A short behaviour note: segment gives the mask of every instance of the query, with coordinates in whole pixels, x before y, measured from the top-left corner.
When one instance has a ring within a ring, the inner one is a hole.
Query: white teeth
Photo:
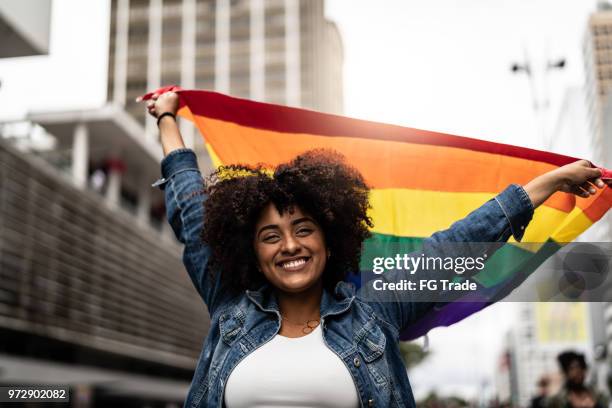
[[[301,259],[290,261],[282,264],[282,267],[285,268],[295,268],[300,266],[306,263],[306,260],[302,258]]]

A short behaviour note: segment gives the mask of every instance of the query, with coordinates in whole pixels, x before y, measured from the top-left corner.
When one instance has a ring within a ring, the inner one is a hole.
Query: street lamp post
[[[533,110],[540,127],[541,137],[543,143],[546,149],[550,150],[552,146],[552,137],[549,137],[546,127],[546,115],[550,105],[550,101],[548,85],[547,81],[549,72],[553,70],[560,70],[565,68],[566,64],[565,58],[561,58],[554,60],[548,60],[542,71],[540,76],[534,75],[532,68],[533,64],[525,51],[525,59],[523,63],[515,63],[511,64],[511,72],[515,74],[526,73],[529,83]],[[537,79],[542,81],[542,92],[538,94]]]

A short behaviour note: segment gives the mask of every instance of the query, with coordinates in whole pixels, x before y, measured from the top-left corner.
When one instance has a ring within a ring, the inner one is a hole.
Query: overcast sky
[[[344,42],[345,60],[345,113],[350,116],[457,134],[536,148],[544,148],[539,121],[535,119],[528,79],[525,75],[511,74],[510,67],[513,62],[524,62],[526,54],[531,61],[538,95],[549,94],[551,108],[544,118],[545,127],[555,127],[557,111],[566,89],[572,86],[582,86],[584,82],[582,47],[588,16],[596,7],[596,0],[367,0],[327,0],[326,15],[338,24]],[[443,393],[458,393],[476,397],[483,380],[491,382],[503,335],[514,322],[516,306],[502,302],[450,328],[434,330],[429,337],[433,356],[410,374],[410,378],[418,397],[433,388]],[[547,61],[563,57],[568,61],[565,69],[544,74]],[[569,155],[585,135],[576,135],[575,141],[560,148]]]
[[[327,15],[338,24],[343,38],[345,54],[345,84],[346,114],[353,116],[534,147],[540,146],[538,124],[534,119],[528,78],[524,75],[511,74],[510,67],[513,62],[523,62],[527,53],[541,95],[547,79],[552,106],[548,120],[549,124],[556,121],[555,110],[567,86],[583,84],[582,44],[588,16],[595,8],[595,0],[382,0],[376,2],[363,0],[327,0]],[[566,70],[543,73],[546,62],[561,57],[567,58]]]

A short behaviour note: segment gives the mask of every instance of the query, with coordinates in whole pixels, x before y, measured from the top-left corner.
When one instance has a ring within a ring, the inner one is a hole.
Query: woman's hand
[[[184,143],[175,119],[171,115],[166,115],[158,121],[160,133],[160,141],[165,155],[175,150],[180,149],[185,147]],[[166,92],[160,95],[158,94],[153,94],[152,98],[147,101],[147,110],[149,114],[156,118],[160,117],[163,113],[170,113],[175,116],[179,107],[179,98],[177,93],[173,92]]]
[[[575,194],[580,197],[587,198],[596,193],[598,188],[604,188],[606,184],[601,178],[601,170],[592,166],[590,162],[586,160],[580,160],[573,163],[566,165],[537,177],[523,187],[529,196],[535,208],[540,205],[553,194],[558,191]]]
[[[561,191],[574,194],[586,198],[592,195],[596,194],[596,187],[602,189],[605,185],[601,178],[602,172],[597,168],[592,166],[590,162],[586,160],[581,160],[559,168],[551,173],[558,172],[558,176],[560,183],[558,190]]]
[[[176,115],[179,105],[179,98],[176,92],[166,92],[160,95],[158,94],[153,94],[152,98],[147,102],[147,109],[149,114],[156,118],[162,114],[168,112]]]

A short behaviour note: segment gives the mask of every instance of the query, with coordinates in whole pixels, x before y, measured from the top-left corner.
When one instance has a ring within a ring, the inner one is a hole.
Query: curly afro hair
[[[577,362],[582,369],[586,370],[588,366],[587,365],[584,354],[573,351],[566,351],[561,353],[557,356],[557,360],[563,372],[566,374],[569,372],[570,367],[573,362]]]
[[[222,166],[209,177],[206,189],[208,196],[204,206],[206,215],[202,236],[203,241],[211,248],[210,273],[222,273],[222,280],[231,289],[238,291],[258,288],[265,282],[265,278],[259,270],[253,244],[255,226],[262,211],[269,203],[273,203],[281,215],[295,205],[315,219],[322,229],[327,247],[331,254],[323,274],[323,283],[326,288],[331,289],[349,273],[358,271],[363,241],[370,236],[369,229],[373,224],[367,214],[369,189],[358,171],[347,164],[341,154],[328,150],[312,150],[298,156],[290,162],[279,165],[273,173],[262,165],[255,167],[240,165]]]

